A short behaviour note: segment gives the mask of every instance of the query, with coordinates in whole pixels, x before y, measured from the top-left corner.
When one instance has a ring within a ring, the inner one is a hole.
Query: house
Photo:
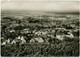
[[[5,41],[8,43],[6,44],[10,44],[10,39],[9,39]]]
[[[15,44],[18,43],[22,44],[26,43],[26,41],[23,36],[18,36],[17,38],[11,41],[9,38],[8,40],[4,39],[0,40],[3,42],[1,42],[2,44],[1,45],[11,44]]]
[[[17,39],[21,39],[21,36],[18,36]]]
[[[21,41],[21,45],[22,44],[26,43],[26,41],[23,36],[18,36],[17,39]]]
[[[69,31],[67,36],[66,34],[65,37],[72,38],[74,38],[74,35],[70,32]]]
[[[43,35],[47,34],[47,32],[39,31],[38,31],[34,33],[36,34],[34,35]]]
[[[31,31],[34,33],[37,31],[35,30]]]
[[[63,40],[64,38],[64,34],[65,28],[56,28],[55,30],[54,37],[55,37],[60,40]]]
[[[30,42],[35,42],[35,40],[33,39],[31,39]]]
[[[23,36],[19,36],[10,43],[12,44],[18,43],[22,44],[26,43],[26,41]]]
[[[26,31],[27,30],[28,32],[29,28],[26,28],[22,30]]]
[[[6,45],[6,39],[5,39],[1,37],[1,45]]]
[[[10,39],[6,40],[7,39],[1,39],[1,44],[2,42],[1,46],[2,45],[10,44]]]
[[[56,38],[60,40],[63,40],[64,39],[64,35],[56,35]]]
[[[49,32],[45,31],[40,33],[43,35],[45,35]]]
[[[21,44],[27,43],[26,42],[26,41],[22,35],[21,37],[21,42],[22,40]]]
[[[6,41],[2,42],[1,46],[2,45],[6,45]]]
[[[9,31],[10,33],[15,32],[15,30],[11,30]]]
[[[35,35],[41,35],[41,33],[42,32],[39,31],[35,32]]]
[[[34,38],[29,41],[32,42],[37,42],[40,43],[45,41],[40,37],[36,38]]]
[[[55,28],[55,30],[61,30],[65,31],[67,29],[63,28]]]
[[[14,40],[10,43],[13,44],[17,43],[16,42],[16,40]]]
[[[26,28],[21,31],[22,34],[26,34],[30,32],[28,28]]]

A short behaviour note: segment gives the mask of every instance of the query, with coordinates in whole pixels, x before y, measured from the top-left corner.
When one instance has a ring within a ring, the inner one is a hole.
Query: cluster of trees
[[[23,19],[19,19],[14,17],[8,17],[10,16],[4,17],[2,17],[1,22],[1,37],[5,37],[3,38],[7,39],[11,38],[14,39],[20,35],[22,35],[21,32],[23,29],[28,28],[31,30],[28,30],[32,32],[30,33],[28,33],[33,35],[31,36],[32,35],[28,36],[28,34],[26,34],[22,34],[27,37],[25,37],[26,41],[27,41],[34,37],[33,30],[39,31],[40,30],[44,31],[45,28],[45,30],[48,29],[52,32],[53,29],[54,31],[54,28],[65,28],[67,30],[71,30],[74,36],[76,36],[74,39],[66,38],[62,41],[59,40],[55,38],[54,39],[50,38],[52,39],[49,39],[49,44],[40,43],[32,44],[33,43],[29,44],[31,43],[21,45],[17,44],[9,45],[1,46],[1,55],[4,56],[29,56],[27,55],[36,56],[42,55],[47,56],[47,55],[50,56],[59,56],[57,55],[62,56],[78,56],[79,54],[79,37],[78,39],[79,35],[79,29],[78,31],[79,27],[79,23],[78,19],[72,19],[74,20],[67,19],[69,20],[62,20],[64,21],[60,20],[56,20],[48,19],[49,16],[45,16],[45,14],[42,19],[35,18],[33,17],[29,17],[25,18],[25,16]],[[45,35],[40,36],[46,39],[47,37],[47,35],[43,36]],[[15,32],[10,33],[11,30],[15,30]],[[64,17],[66,18],[65,15]]]
[[[65,41],[58,43],[56,43],[56,41],[59,42],[58,40],[55,41],[55,45],[54,43],[49,44],[39,43],[26,44],[20,45],[16,44],[10,45],[1,46],[2,48],[1,52],[2,56],[79,56],[79,43],[76,41],[80,41],[78,39],[74,40],[76,39],[69,41]]]

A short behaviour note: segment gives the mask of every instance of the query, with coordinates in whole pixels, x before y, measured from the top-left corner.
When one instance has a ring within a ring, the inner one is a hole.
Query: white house
[[[26,42],[26,41],[22,35],[21,37],[21,42],[22,40],[21,44],[27,43]]]
[[[44,40],[40,37],[32,39],[31,38],[30,42],[44,42]]]
[[[72,33],[68,32],[68,35],[65,35],[65,37],[72,38],[74,38],[74,35]]]
[[[12,44],[16,44],[14,43],[20,42],[22,44],[26,43],[26,41],[23,36],[18,36],[16,40],[15,38],[11,43]]]
[[[17,43],[16,42],[16,40],[14,40],[10,43],[13,44]]]
[[[15,30],[11,30],[8,32],[12,32],[10,33],[15,32]]]
[[[8,43],[5,41],[0,44],[2,45],[6,45]]]
[[[5,41],[8,42],[6,43],[10,44],[10,39],[9,39]]]
[[[56,38],[60,40],[63,40],[64,39],[64,35],[56,35]]]
[[[35,42],[35,40],[33,39],[31,39],[30,42]]]

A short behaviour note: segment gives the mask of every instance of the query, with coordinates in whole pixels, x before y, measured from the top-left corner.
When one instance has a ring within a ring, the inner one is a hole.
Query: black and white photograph
[[[1,56],[18,56],[16,57],[23,56],[43,56],[41,57],[50,56],[71,56],[78,57],[79,55],[79,29],[79,22],[80,24],[79,17],[79,1],[66,1],[68,0],[63,1],[53,0],[54,1],[42,0],[44,1],[36,0],[1,0]]]

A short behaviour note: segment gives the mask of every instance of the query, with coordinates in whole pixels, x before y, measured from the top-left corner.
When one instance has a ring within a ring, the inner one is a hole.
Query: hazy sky
[[[40,1],[25,0],[27,1],[23,0],[25,1],[21,0],[9,0],[11,1],[6,0],[2,0],[1,7],[2,10],[30,10],[39,11],[37,10],[42,11],[52,11],[65,12],[65,11],[68,12],[78,12],[79,10],[79,2],[77,1],[51,1],[43,0],[43,2],[39,0]]]

